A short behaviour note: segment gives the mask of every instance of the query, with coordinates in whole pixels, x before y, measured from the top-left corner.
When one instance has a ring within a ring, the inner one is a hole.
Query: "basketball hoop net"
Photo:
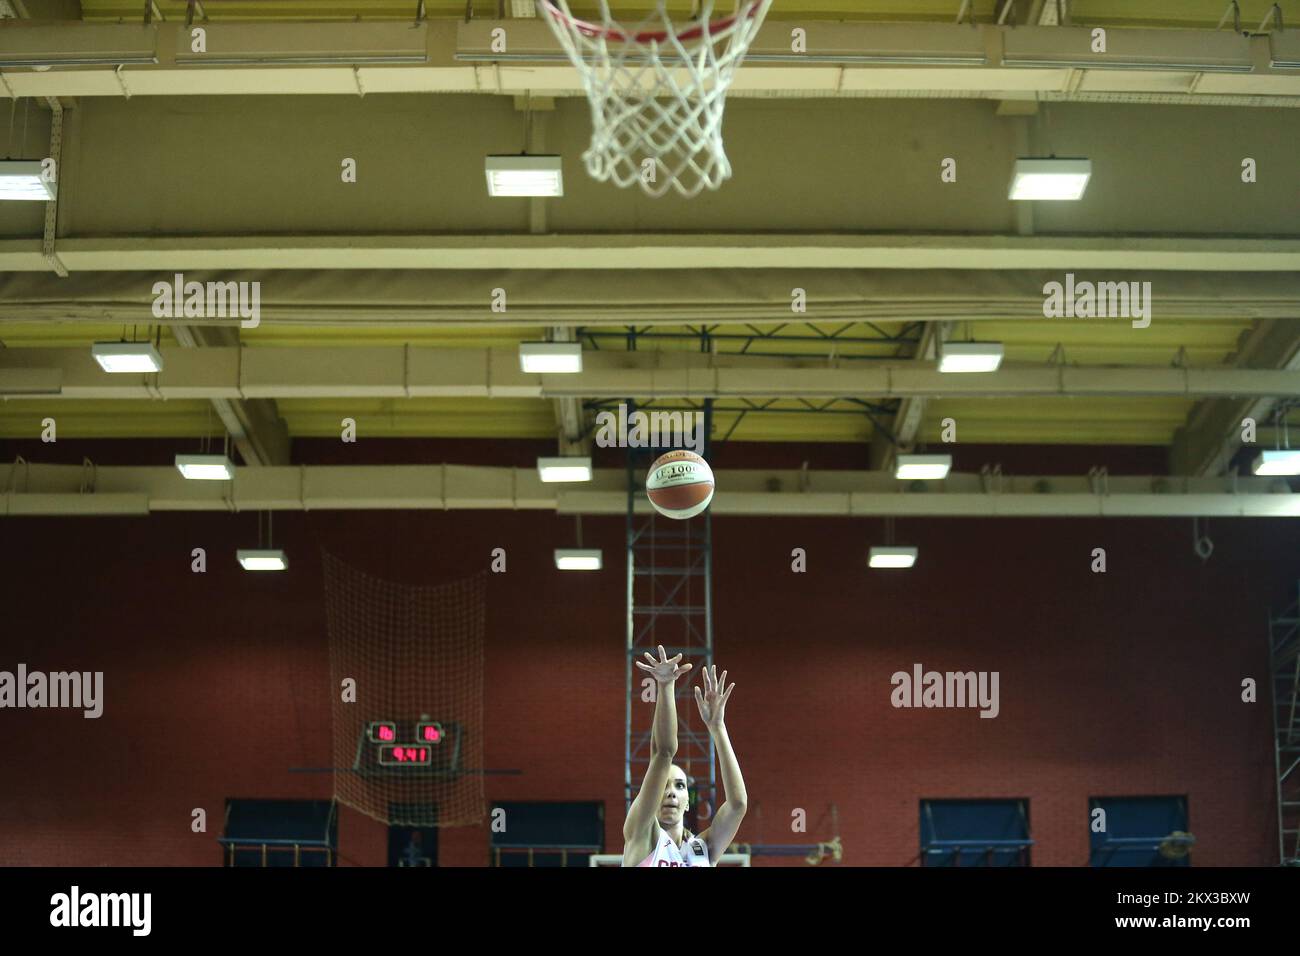
[[[736,0],[732,16],[712,21],[713,0],[704,0],[699,18],[688,26],[675,27],[666,9],[666,0],[656,0],[656,10],[634,28],[626,28],[613,19],[606,0],[600,0],[601,23],[582,21],[571,15],[567,0],[537,0],[552,29],[580,75],[591,107],[593,129],[591,145],[582,155],[591,177],[626,187],[636,182],[649,196],[661,197],[671,188],[689,199],[705,188],[716,190],[733,173],[723,147],[721,131],[726,93],[735,75],[773,0]]]

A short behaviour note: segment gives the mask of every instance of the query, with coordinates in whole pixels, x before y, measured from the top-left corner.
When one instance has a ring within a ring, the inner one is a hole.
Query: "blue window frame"
[[[922,799],[920,807],[921,866],[1030,866],[1029,812],[1027,799]]]
[[[504,811],[505,829],[501,832],[491,832],[491,865],[505,867],[588,866],[589,857],[604,851],[604,803],[594,802],[501,802],[493,804],[489,823],[500,809]]]
[[[1145,796],[1141,797],[1092,797],[1089,801],[1090,865],[1094,867],[1157,867],[1190,865],[1190,848],[1195,840],[1188,831],[1188,810],[1186,796]],[[1105,830],[1098,832],[1096,821],[1104,821]],[[1097,810],[1104,810],[1104,816],[1098,815]]]
[[[338,829],[337,807],[332,800],[236,799],[227,799],[223,836],[217,839],[223,850],[223,865],[230,867],[331,867],[337,863]]]

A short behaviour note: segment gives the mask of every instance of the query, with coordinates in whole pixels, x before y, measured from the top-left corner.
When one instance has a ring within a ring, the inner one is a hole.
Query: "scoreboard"
[[[369,721],[358,742],[354,770],[387,775],[399,774],[440,775],[456,770],[459,742],[455,723],[445,727],[442,722],[430,720],[423,716],[419,719],[385,719]]]

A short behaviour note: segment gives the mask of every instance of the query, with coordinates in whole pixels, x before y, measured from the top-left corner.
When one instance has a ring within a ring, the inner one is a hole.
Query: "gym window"
[[[1029,838],[1028,799],[923,800],[920,805],[920,865],[929,867],[940,866],[1029,866],[1032,842]]]
[[[330,867],[336,865],[338,841],[337,807],[332,800],[293,800],[227,799],[223,836],[217,840],[223,849],[223,865],[229,867]]]
[[[1145,797],[1094,797],[1089,800],[1090,865],[1094,867],[1161,867],[1190,865],[1190,850],[1195,838],[1188,831],[1187,797],[1183,796],[1149,796]]]
[[[604,851],[604,802],[503,802],[492,804],[489,816],[491,865],[502,867],[587,867],[589,857]],[[493,821],[501,817],[500,811],[504,811],[505,831],[497,833]]]

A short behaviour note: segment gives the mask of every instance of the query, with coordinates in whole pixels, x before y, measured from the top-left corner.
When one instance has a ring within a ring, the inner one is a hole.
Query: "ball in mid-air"
[[[652,465],[646,479],[647,496],[655,509],[668,518],[687,519],[699,514],[707,508],[714,494],[714,476],[708,463],[699,455],[685,450],[674,450],[661,455]]]

